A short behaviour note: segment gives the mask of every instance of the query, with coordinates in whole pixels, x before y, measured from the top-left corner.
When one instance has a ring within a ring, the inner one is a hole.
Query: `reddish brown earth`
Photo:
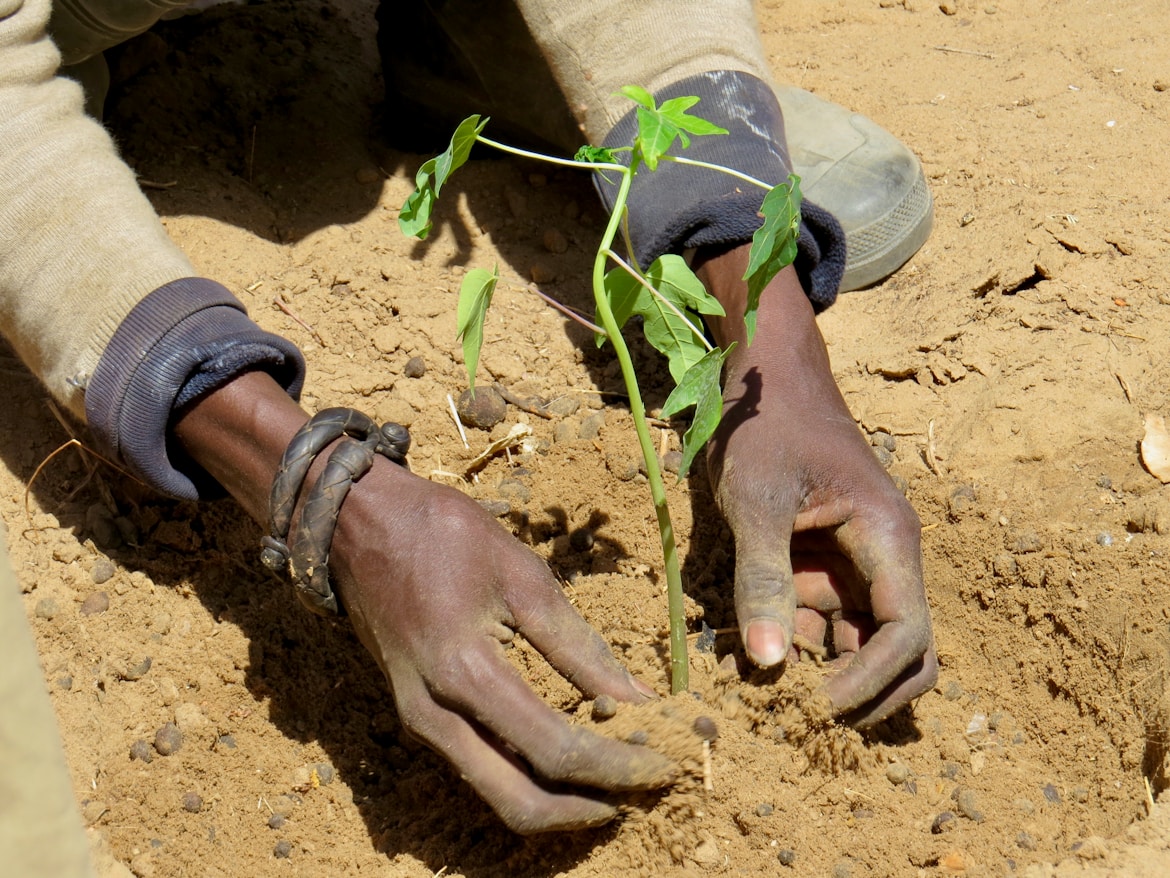
[[[702,712],[718,719],[709,793],[695,780],[603,831],[525,840],[508,834],[443,761],[404,738],[379,673],[346,627],[310,616],[256,563],[258,530],[228,501],[201,506],[161,501],[68,450],[44,464],[25,505],[25,490],[41,462],[69,438],[34,381],[6,351],[1,358],[9,416],[0,425],[0,502],[87,823],[104,838],[111,856],[139,876],[774,874],[826,876],[1168,874],[1166,806],[1150,806],[1167,783],[1170,491],[1141,466],[1143,415],[1170,412],[1170,243],[1165,146],[1170,116],[1170,6],[1149,2],[797,0],[761,6],[765,41],[778,77],[867,113],[921,155],[937,202],[935,234],[908,266],[879,288],[846,296],[821,319],[840,384],[862,430],[893,436],[887,462],[922,518],[926,570],[942,667],[938,687],[915,703],[912,719],[867,739],[816,722],[792,708],[796,683],[821,673],[812,663],[775,680],[743,680],[718,668],[737,648],[732,637],[692,659],[692,696],[663,701],[676,717],[618,715],[611,729],[639,727],[697,771],[702,751],[694,736],[669,733]],[[527,287],[537,266],[549,295],[588,308],[587,269],[602,218],[587,179],[508,160],[474,162],[450,184],[435,237],[424,246],[401,238],[395,218],[421,157],[390,150],[377,132],[381,93],[369,0],[290,4],[279,0],[172,22],[116,53],[110,124],[172,234],[204,273],[234,288],[260,323],[299,342],[310,361],[306,406],[352,405],[411,426],[413,469],[509,510],[498,519],[552,564],[574,603],[639,675],[666,693],[665,599],[646,484],[620,478],[638,455],[613,364]],[[503,277],[489,321],[481,373],[523,395],[569,400],[552,421],[513,408],[492,434],[471,430],[465,450],[446,408],[467,382],[455,338],[455,296],[464,270],[499,263]],[[731,542],[700,471],[670,491],[694,618],[730,625]],[[522,645],[515,660],[550,703],[587,721],[588,704]],[[474,482],[460,477],[468,459],[519,422],[530,424],[539,449],[493,459]],[[143,762],[130,751],[170,721],[183,731],[181,750]],[[653,405],[662,403],[665,371],[649,351],[637,353]],[[590,551],[577,551],[566,534],[587,525],[596,537]],[[99,591],[110,600],[105,612],[83,614]],[[564,253],[543,244],[550,227],[568,244]],[[412,356],[426,361],[422,378],[403,375]],[[677,449],[679,432],[656,428],[656,438]],[[118,516],[129,540],[110,539]]]

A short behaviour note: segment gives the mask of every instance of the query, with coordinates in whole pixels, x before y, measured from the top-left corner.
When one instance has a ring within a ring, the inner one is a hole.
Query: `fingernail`
[[[787,639],[782,626],[776,620],[754,620],[748,624],[745,640],[745,647],[748,654],[755,663],[762,667],[770,667],[785,659],[788,647]]]
[[[634,689],[646,699],[653,699],[657,698],[657,693],[645,683],[635,677],[631,674],[628,674],[630,682]]]

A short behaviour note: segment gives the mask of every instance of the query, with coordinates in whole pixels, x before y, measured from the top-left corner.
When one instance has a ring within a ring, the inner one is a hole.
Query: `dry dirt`
[[[68,438],[33,379],[6,353],[1,361],[9,416],[0,423],[0,500],[86,821],[137,876],[775,874],[848,876],[1170,874],[1167,808],[1150,802],[1167,785],[1170,491],[1143,469],[1138,451],[1145,413],[1170,414],[1170,244],[1165,147],[1170,121],[1170,7],[1160,0],[798,0],[762,4],[764,39],[778,77],[868,114],[921,155],[937,203],[934,235],[912,262],[882,286],[846,296],[821,319],[839,381],[862,430],[894,437],[888,464],[922,518],[926,570],[942,667],[939,683],[901,723],[865,740],[822,725],[802,747],[791,723],[793,682],[819,673],[811,664],[757,685],[722,671],[735,638],[719,638],[714,655],[693,654],[693,697],[664,701],[683,720],[705,711],[722,730],[711,751],[712,793],[694,784],[602,831],[527,840],[509,835],[444,762],[404,737],[378,672],[346,627],[310,616],[257,564],[257,529],[227,500],[201,506],[163,501],[88,465],[73,448],[48,461],[23,501],[37,466]],[[402,239],[395,218],[420,158],[386,146],[371,0],[273,1],[171,22],[115,53],[110,124],[171,233],[204,273],[234,288],[260,323],[299,342],[310,361],[306,406],[353,405],[412,427],[414,471],[451,482],[501,511],[500,521],[550,561],[579,609],[643,678],[667,692],[663,592],[645,484],[626,470],[637,454],[614,368],[585,335],[526,288],[536,266],[550,295],[587,308],[587,266],[602,216],[586,179],[507,160],[476,161],[455,179],[440,210],[441,226],[425,247]],[[503,278],[489,322],[482,372],[521,394],[571,400],[554,421],[510,408],[503,426],[528,422],[540,451],[494,459],[473,483],[451,478],[491,437],[472,430],[465,451],[446,408],[466,383],[455,339],[455,296],[463,271],[499,262]],[[671,493],[695,620],[731,625],[729,541],[701,471]],[[551,704],[584,717],[589,708],[524,646],[515,657]],[[145,762],[130,755],[169,721],[183,729],[181,750]],[[665,371],[650,352],[638,351],[653,404],[661,404]],[[585,526],[596,536],[587,552],[567,534]],[[553,227],[569,247],[557,254],[541,243]],[[426,361],[422,378],[403,376],[412,356]],[[677,449],[677,431],[656,432]]]

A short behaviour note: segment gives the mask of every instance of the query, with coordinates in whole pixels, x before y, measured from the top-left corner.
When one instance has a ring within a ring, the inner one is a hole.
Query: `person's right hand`
[[[671,783],[676,766],[650,749],[607,739],[568,722],[537,697],[503,653],[514,632],[522,635],[587,696],[606,694],[625,701],[640,701],[654,694],[622,668],[598,634],[577,614],[540,558],[518,543],[472,500],[456,490],[423,480],[379,457],[372,469],[351,489],[339,516],[330,561],[338,591],[359,636],[387,675],[403,726],[448,760],[513,830],[526,833],[600,825],[616,815],[612,792],[658,788]],[[257,521],[267,523],[268,493],[285,446],[308,417],[267,374],[251,372],[195,403],[176,423],[173,431],[188,453],[237,498]]]
[[[614,817],[616,808],[602,792],[654,788],[670,782],[674,764],[651,750],[615,741],[570,724],[538,698],[504,656],[504,646],[519,632],[566,678],[590,697],[605,693],[623,701],[642,701],[652,694],[618,663],[601,637],[575,612],[545,565],[462,492],[423,480],[381,461],[352,490],[342,509],[331,562],[344,604],[361,639],[380,664],[390,682],[403,725],[451,762],[512,830],[524,833],[598,825]]]

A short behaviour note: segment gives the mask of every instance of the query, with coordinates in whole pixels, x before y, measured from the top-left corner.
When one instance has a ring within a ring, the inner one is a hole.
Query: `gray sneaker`
[[[787,141],[795,173],[801,177],[802,195],[836,216],[846,234],[846,268],[840,289],[841,293],[868,287],[892,274],[922,246],[930,234],[933,220],[933,201],[919,160],[896,138],[869,119],[796,87],[780,87],[775,90],[783,111]]]

